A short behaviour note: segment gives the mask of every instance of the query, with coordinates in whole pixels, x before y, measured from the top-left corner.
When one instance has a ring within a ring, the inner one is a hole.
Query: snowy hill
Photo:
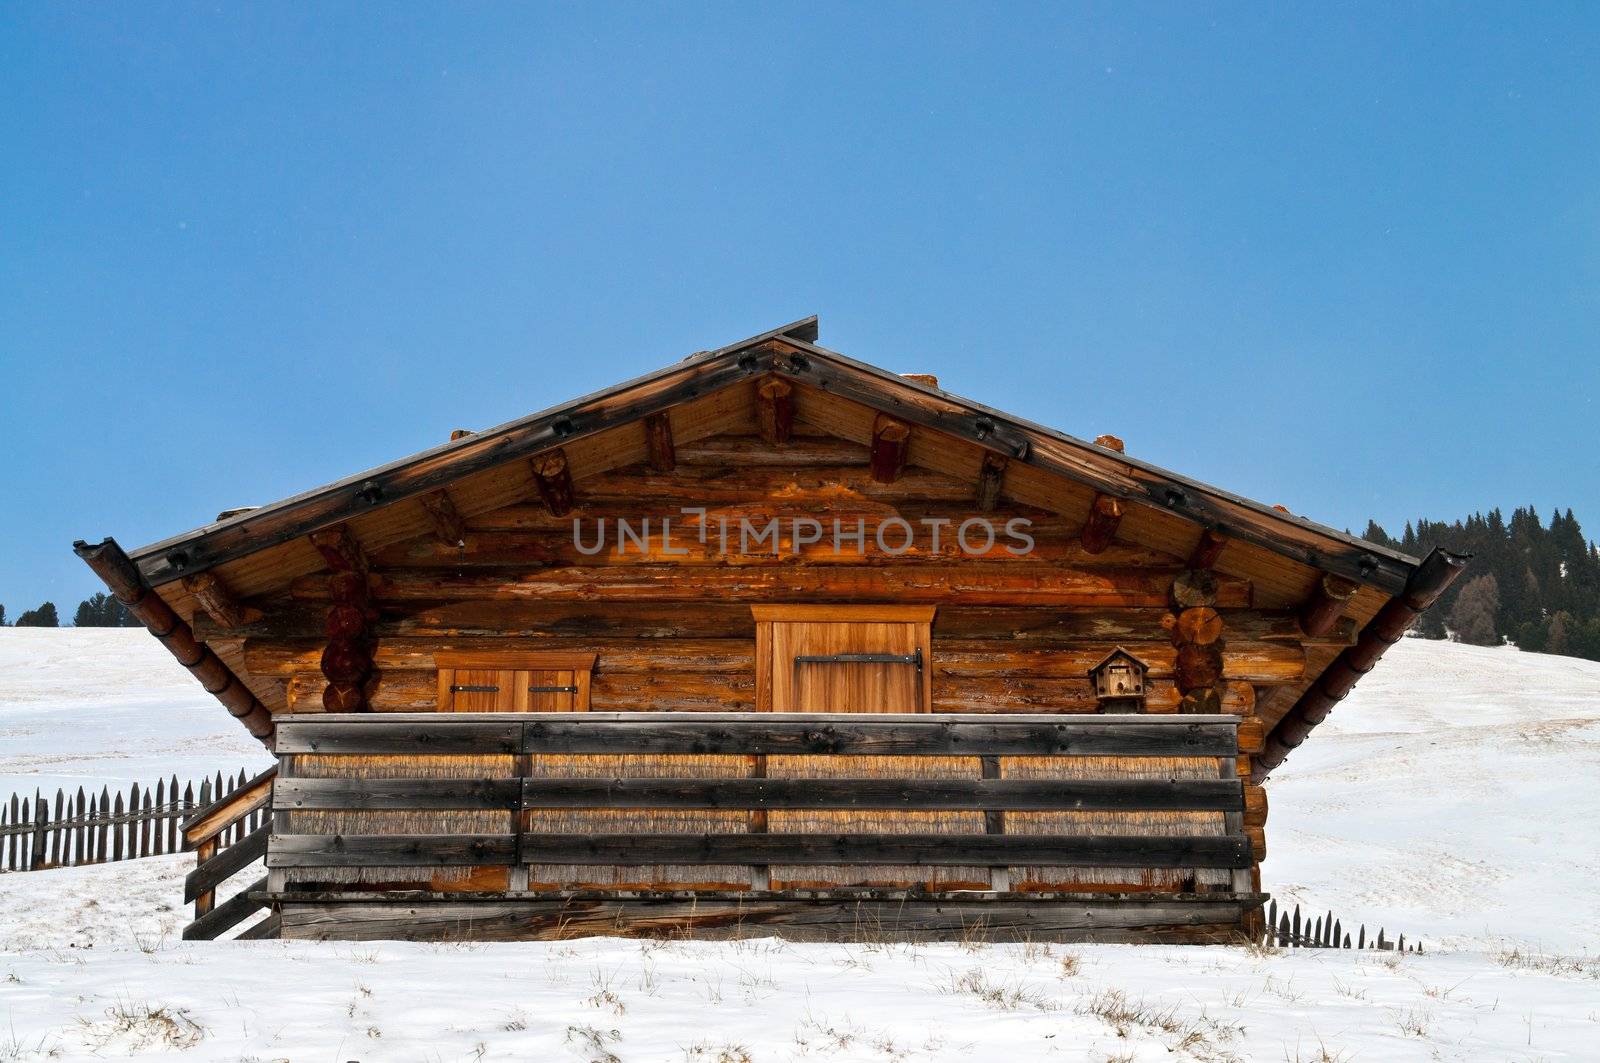
[[[1281,899],[1297,900],[1450,944],[1512,940],[1558,950],[1600,949],[1600,749],[1600,663],[1561,657],[1404,639],[1269,781],[1268,858],[1263,867],[1264,886]]]
[[[232,774],[243,768],[258,771],[271,765],[271,757],[144,629],[66,629],[0,628],[0,799],[12,793],[110,786],[113,790],[175,774],[185,781],[222,771]]]
[[[793,944],[767,939],[727,943],[611,940],[488,945],[178,942],[185,855],[0,877],[0,1060],[176,1055],[194,1059],[528,1059],[726,1063],[778,1060],[1373,1060],[1594,1059],[1600,908],[1593,885],[1600,855],[1600,664],[1411,641],[1400,646],[1271,781],[1266,886],[1278,895],[1423,937],[1427,955],[1136,946]],[[142,631],[0,631],[0,793],[68,783],[114,783],[267,763],[258,746]]]

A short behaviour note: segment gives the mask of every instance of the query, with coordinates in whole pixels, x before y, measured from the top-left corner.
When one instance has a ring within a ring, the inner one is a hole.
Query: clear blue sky
[[[811,312],[821,314],[823,344],[899,371],[935,372],[949,388],[1081,436],[1115,431],[1139,457],[1342,527],[1519,504],[1568,505],[1600,536],[1600,329],[1600,7],[1585,4],[1212,6],[667,5],[9,4],[0,7],[0,390],[0,598],[11,616],[50,597],[67,612],[97,585],[68,544],[113,533],[129,547],[202,523],[223,508],[269,501],[442,441],[452,428],[488,426]]]

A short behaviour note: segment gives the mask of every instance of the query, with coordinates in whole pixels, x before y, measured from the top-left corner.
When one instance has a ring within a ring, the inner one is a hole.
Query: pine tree
[[[5,608],[3,604],[0,604],[0,627],[6,626],[6,621]]]
[[[36,609],[24,611],[17,619],[15,626],[20,627],[40,627],[55,628],[60,626],[55,604],[48,601]]]
[[[1496,631],[1495,620],[1499,604],[1498,586],[1494,575],[1490,573],[1470,580],[1462,590],[1449,614],[1449,623],[1459,641],[1473,645],[1488,646],[1499,645],[1501,641]]]
[[[1543,652],[1560,655],[1568,653],[1572,618],[1567,612],[1556,612],[1549,621]]]

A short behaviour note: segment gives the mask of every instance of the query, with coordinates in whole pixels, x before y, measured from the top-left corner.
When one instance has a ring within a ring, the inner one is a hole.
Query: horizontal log
[[[186,848],[195,848],[266,804],[271,797],[278,769],[275,765],[251,779],[243,786],[217,799],[207,806],[194,812],[182,825]]]
[[[611,635],[638,639],[755,637],[749,604],[706,602],[689,611],[673,603],[516,601],[408,602],[385,604],[372,630],[379,639],[409,636],[569,637],[588,638]],[[1002,638],[1020,644],[1046,644],[1076,640],[1117,643],[1170,637],[1171,612],[1164,608],[1085,608],[943,605],[935,613],[934,638]],[[266,639],[325,638],[326,608],[311,603],[284,603],[260,621],[232,629],[220,628],[202,614],[196,616],[195,631],[202,639],[262,638]],[[1294,612],[1231,609],[1221,614],[1229,639],[1302,642],[1302,636]],[[1326,639],[1305,641],[1305,645],[1344,646],[1353,639],[1353,621],[1344,617]]]
[[[226,901],[200,916],[183,929],[182,940],[213,940],[266,906],[267,902],[258,899],[256,895],[267,887],[267,880],[264,876]]]
[[[539,650],[569,650],[596,653],[595,674],[683,672],[699,675],[754,672],[755,640],[731,639],[642,640],[634,638],[603,639],[542,639]],[[931,663],[936,681],[992,676],[1083,679],[1107,655],[1104,642],[1063,641],[1049,647],[1019,646],[1010,641],[971,639],[935,639]],[[1288,643],[1232,639],[1221,655],[1223,677],[1258,683],[1291,683],[1304,677],[1305,653],[1299,646]],[[399,636],[378,641],[372,661],[380,671],[434,670],[437,654],[512,652],[505,638],[473,636],[447,639]],[[252,676],[284,676],[315,671],[326,647],[321,641],[247,639],[243,648],[245,666]],[[1179,651],[1166,641],[1137,642],[1123,639],[1119,644],[1148,664],[1151,679],[1172,678]]]
[[[311,867],[502,866],[514,863],[517,855],[517,837],[512,835],[328,835],[280,834],[273,837],[266,863],[269,868]]]
[[[721,468],[748,468],[761,466],[804,467],[867,466],[871,450],[864,444],[829,435],[802,435],[797,431],[783,448],[774,448],[758,435],[719,434],[677,447],[678,465],[709,466]]]
[[[889,899],[796,900],[748,894],[728,899],[623,900],[601,898],[414,901],[285,898],[283,905],[282,937],[312,940],[563,940],[586,935],[655,937],[671,933],[706,939],[776,936],[789,940],[841,942],[955,940],[1011,941],[1218,942],[1238,939],[1244,911],[1260,902],[1209,896],[1174,901],[1092,898],[1065,900],[1009,895],[969,895],[961,899],[927,900],[924,895]]]
[[[1238,717],[1112,716],[1071,718],[1043,721],[1033,716],[957,716],[829,714],[777,717],[762,713],[669,712],[645,714],[595,713],[475,714],[468,718],[428,713],[379,716],[299,715],[280,719],[278,753],[448,754],[453,753],[738,754],[998,755],[1235,756]]]
[[[241,840],[225,848],[186,875],[184,899],[186,903],[192,902],[200,895],[214,891],[221,883],[262,857],[267,850],[267,844],[270,827],[264,825],[247,835]]]
[[[1250,866],[1249,843],[1243,836],[1076,836],[959,834],[853,835],[775,833],[678,835],[641,834],[529,835],[523,838],[521,861],[531,864],[680,864],[983,866],[1132,867],[1242,868]]]
[[[1189,718],[1194,723],[1157,722],[1147,717],[1083,719],[1017,722],[890,721],[887,715],[872,719],[835,715],[777,719],[763,713],[690,716],[678,720],[597,718],[560,719],[548,713],[525,724],[524,753],[673,753],[770,755],[804,753],[870,755],[1043,755],[1230,756],[1236,752],[1235,723],[1229,717]]]
[[[346,778],[296,778],[279,780],[272,805],[276,811],[347,809],[421,810],[426,809],[515,809],[522,806],[522,785],[519,779],[390,778],[363,776]]]
[[[279,755],[298,753],[365,753],[424,754],[515,753],[520,752],[523,726],[522,722],[499,719],[455,720],[437,715],[425,722],[407,721],[363,715],[355,725],[328,717],[294,716],[280,718],[275,749]]]
[[[661,565],[694,568],[710,565],[769,566],[801,564],[862,565],[937,560],[969,562],[979,560],[1016,564],[1068,564],[1094,567],[1173,566],[1174,559],[1158,551],[1128,544],[1112,544],[1092,553],[1064,529],[1017,525],[1008,533],[1003,515],[961,530],[970,513],[942,519],[935,542],[932,529],[894,513],[847,517],[836,514],[790,513],[786,508],[750,514],[750,549],[744,549],[738,518],[729,518],[725,549],[722,529],[713,518],[702,541],[700,526],[688,518],[657,513],[624,519],[612,514],[582,519],[575,534],[571,525],[554,532],[470,531],[457,546],[430,536],[403,541],[375,553],[373,564],[381,570],[436,567],[453,569],[516,566],[544,568]],[[779,520],[775,552],[772,535],[755,542],[774,518]],[[909,538],[901,524],[884,525],[889,518],[908,521],[916,535]],[[841,520],[836,542],[833,519]]]
[[[469,780],[426,778],[321,778],[284,780],[273,805],[278,810],[383,809],[503,809],[608,808],[705,809],[1098,810],[1152,810],[1241,811],[1242,785],[1236,780],[1067,780],[867,778],[857,779],[801,779],[729,778],[691,779],[623,778],[595,779],[548,778]]]
[[[450,569],[388,570],[373,577],[373,597],[379,601],[475,599],[496,600],[570,598],[700,602],[711,596],[726,601],[768,602],[885,601],[1014,606],[1020,604],[1068,606],[1153,607],[1166,603],[1172,574],[1155,568],[1082,568],[983,562],[941,564],[912,562],[885,566],[729,566],[689,570],[671,566],[648,565],[583,568],[454,570]],[[1248,607],[1252,586],[1247,580],[1218,577],[1214,597],[1220,607]],[[328,599],[327,580],[313,576],[295,580],[292,594],[299,600],[319,601]]]
[[[688,711],[706,712],[749,711],[755,707],[753,672],[700,673],[665,670],[654,672],[622,672],[608,669],[592,678],[589,707],[595,712]],[[1085,678],[1044,678],[990,675],[936,680],[932,688],[934,714],[1001,714],[1028,711],[1040,713],[1093,714],[1102,709]],[[370,709],[384,713],[433,711],[437,705],[437,672],[390,669],[382,673],[371,695]],[[318,674],[297,672],[288,677],[287,696],[291,712],[320,712],[324,682]],[[1255,705],[1255,689],[1248,681],[1229,681],[1210,711],[1247,716]],[[1144,711],[1154,714],[1179,712],[1180,694],[1171,681],[1158,679],[1149,682]]]

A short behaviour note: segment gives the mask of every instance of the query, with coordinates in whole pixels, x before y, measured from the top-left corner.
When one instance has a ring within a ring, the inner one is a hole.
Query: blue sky
[[[1600,309],[1600,6],[1569,4],[1094,5],[212,5],[3,5],[0,13],[0,416],[0,598],[11,616],[50,597],[67,612],[98,584],[71,554],[70,541],[113,534],[130,547],[443,441],[452,428],[488,426],[809,313],[821,314],[823,344],[899,371],[936,372],[948,388],[1085,437],[1115,431],[1139,457],[1341,527],[1458,515],[1476,508],[1569,505],[1600,535],[1597,320]]]

